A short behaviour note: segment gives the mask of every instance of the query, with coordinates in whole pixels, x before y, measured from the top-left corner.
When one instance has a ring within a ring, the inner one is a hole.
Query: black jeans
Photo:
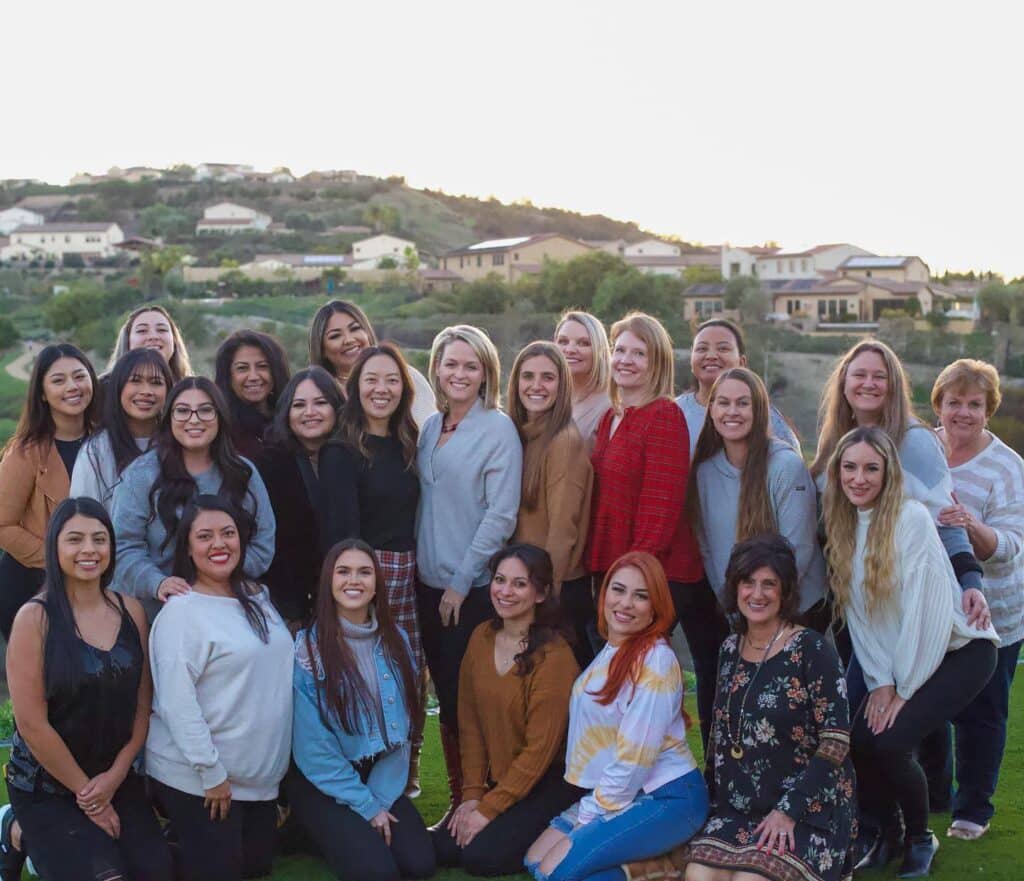
[[[232,801],[227,819],[212,821],[208,809],[204,805],[204,798],[186,793],[150,778],[155,798],[162,812],[171,823],[179,844],[177,874],[180,881],[238,881],[270,874],[276,846],[277,814],[277,801]]]
[[[581,670],[586,669],[596,656],[591,637],[595,622],[594,584],[591,575],[586,575],[580,578],[562,582],[559,600],[563,626],[573,636],[572,649]]]
[[[435,859],[430,835],[422,819],[410,800],[404,794],[389,809],[399,822],[391,824],[391,845],[387,846],[382,835],[370,826],[369,822],[346,805],[342,805],[322,792],[293,767],[286,779],[286,790],[293,810],[320,850],[334,875],[341,881],[398,881],[403,878],[421,879],[434,875]]]
[[[49,881],[107,881],[114,878],[135,881],[173,881],[171,857],[156,817],[145,793],[142,779],[130,771],[111,801],[121,822],[121,836],[114,840],[79,809],[73,797],[53,795],[38,791],[30,793],[13,787],[9,790],[10,802],[22,830],[28,853],[40,876]]]
[[[524,798],[496,817],[463,849],[458,846],[446,827],[436,828],[431,832],[439,866],[463,867],[469,875],[484,877],[515,874],[522,871],[524,857],[528,849],[555,817],[585,795],[587,791],[574,786],[564,780],[564,766],[558,760]]]
[[[879,819],[891,817],[896,805],[902,808],[907,835],[922,835],[927,828],[928,810],[928,790],[925,775],[913,753],[919,742],[967,707],[990,679],[996,666],[997,649],[989,640],[975,639],[958,650],[948,652],[936,671],[902,708],[892,727],[877,735],[870,733],[864,714],[866,699],[862,676],[860,686],[850,680],[850,706],[856,708],[852,721],[852,754],[858,781],[858,794],[862,812]]]
[[[448,627],[442,626],[438,607],[444,591],[427,586],[417,579],[416,595],[423,650],[439,704],[440,723],[457,726],[457,710],[459,671],[472,632],[481,623],[489,619],[494,613],[487,588],[472,588],[460,607],[459,623]]]

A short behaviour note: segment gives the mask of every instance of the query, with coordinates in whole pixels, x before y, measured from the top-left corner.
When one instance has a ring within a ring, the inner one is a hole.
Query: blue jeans
[[[538,864],[527,864],[527,868],[537,881],[624,881],[621,864],[658,856],[687,841],[701,828],[708,815],[709,801],[705,783],[700,770],[694,770],[648,793],[641,792],[629,807],[609,816],[604,816],[582,826],[575,826],[576,805],[552,821],[551,826],[566,834],[571,842],[570,850],[550,875],[541,874]]]

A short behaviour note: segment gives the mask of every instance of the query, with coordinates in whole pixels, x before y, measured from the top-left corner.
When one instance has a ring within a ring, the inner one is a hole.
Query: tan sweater
[[[460,669],[458,712],[464,799],[480,799],[478,810],[491,820],[525,797],[541,779],[556,759],[564,753],[571,691],[579,670],[569,645],[559,636],[538,651],[533,668],[526,676],[520,676],[515,666],[503,676],[498,675],[495,665],[495,631],[489,622],[483,622],[472,635]]]
[[[571,424],[552,440],[542,464],[541,488],[536,507],[530,511],[521,503],[513,541],[533,544],[547,550],[552,559],[556,589],[560,589],[561,582],[583,576],[582,557],[587,537],[593,479],[593,471],[587,449],[575,426]],[[538,441],[527,434],[524,450],[524,463],[530,462],[530,446]]]

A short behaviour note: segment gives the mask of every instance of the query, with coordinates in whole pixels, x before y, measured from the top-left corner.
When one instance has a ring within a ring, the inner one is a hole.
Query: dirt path
[[[29,342],[23,344],[23,352],[6,366],[6,372],[12,377],[21,381],[27,382],[30,378],[31,367],[37,351],[37,344]]]

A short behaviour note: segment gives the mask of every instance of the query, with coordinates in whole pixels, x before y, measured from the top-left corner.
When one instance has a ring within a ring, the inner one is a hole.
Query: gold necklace
[[[731,718],[732,688],[726,703],[726,715],[725,722],[728,736],[731,745],[730,754],[736,760],[742,759],[744,755],[741,738],[742,721],[748,695],[772,647],[785,628],[784,621],[772,638],[764,648],[764,653],[744,691],[739,710],[735,736],[732,731]],[[745,638],[744,636],[739,643],[736,667],[731,681],[735,683],[739,672]]]

